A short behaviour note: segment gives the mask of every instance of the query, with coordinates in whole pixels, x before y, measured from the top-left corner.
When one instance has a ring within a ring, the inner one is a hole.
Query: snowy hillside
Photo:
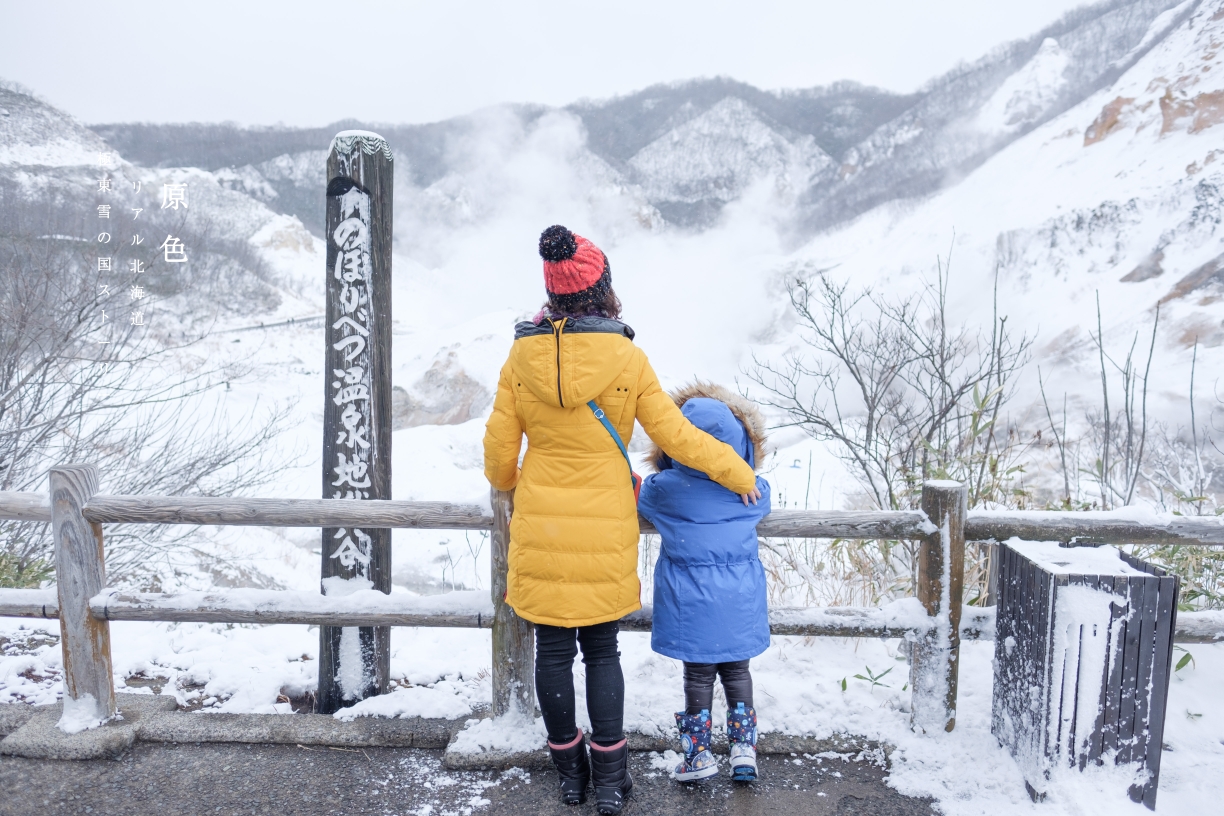
[[[32,166],[48,168],[95,165],[98,151],[108,149],[106,142],[70,116],[34,99],[14,86],[3,84],[0,88],[0,152],[0,162],[9,167]]]
[[[801,223],[808,229],[826,227],[892,199],[929,192],[969,172],[1001,148],[1116,79],[1200,3],[1195,0],[1177,4],[1144,0],[1087,6],[1029,39],[1002,47],[997,52],[932,83],[929,92],[913,106],[846,152],[835,177],[842,183],[812,190]]]
[[[1106,343],[1124,354],[1136,330],[1150,332],[1157,304],[1162,305],[1152,386],[1155,414],[1174,423],[1188,423],[1187,397],[1192,345],[1199,342],[1199,373],[1219,370],[1224,332],[1219,303],[1224,262],[1224,175],[1217,161],[1224,110],[1224,67],[1218,54],[1224,38],[1224,5],[1208,2],[1162,37],[1161,20],[1153,27],[1153,48],[1116,80],[1007,147],[954,186],[925,200],[881,206],[850,224],[816,237],[793,257],[816,268],[836,267],[836,274],[908,289],[952,248],[953,298],[961,314],[981,314],[989,308],[992,279],[997,270],[1002,308],[1012,321],[1037,336],[1037,359],[1059,398],[1065,389],[1078,409],[1093,403],[1099,388],[1098,359],[1088,331],[1095,331],[1095,295],[1100,292]],[[1061,59],[1057,46],[1048,43],[1039,56],[1043,65],[1023,67],[1004,87],[1034,87]],[[1005,114],[1008,105],[992,103],[985,112]]]
[[[665,207],[665,212],[677,212],[678,205],[699,205],[713,200],[722,204],[739,198],[750,184],[758,179],[772,177],[791,189],[807,190],[821,171],[833,165],[835,161],[817,145],[814,137],[807,135],[787,139],[771,127],[743,100],[729,96],[701,115],[680,125],[638,151],[627,164],[642,181],[648,199]]]
[[[101,255],[131,254],[150,266],[148,289],[163,295],[156,308],[170,311],[175,323],[160,326],[167,331],[181,328],[179,321],[219,317],[215,287],[223,283],[242,287],[228,299],[222,322],[260,312],[261,318],[320,310],[322,287],[314,272],[314,255],[322,244],[294,218],[271,209],[245,192],[232,190],[232,174],[214,174],[194,168],[156,170],[133,165],[89,129],[18,87],[0,83],[0,193],[14,210],[25,211],[30,224],[55,225],[74,239],[90,242]],[[192,243],[191,280],[161,281],[156,242],[146,246],[143,241],[178,214],[184,217],[172,227]],[[192,191],[189,207],[162,213],[159,197],[164,183],[187,183]],[[139,248],[127,241],[143,232]],[[96,237],[104,231],[110,237],[105,245]],[[241,269],[247,280],[231,280]],[[248,246],[259,254],[247,256]]]

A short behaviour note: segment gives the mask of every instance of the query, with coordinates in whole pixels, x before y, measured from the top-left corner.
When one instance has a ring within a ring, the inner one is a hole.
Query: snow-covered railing
[[[975,511],[968,514],[966,521],[966,539],[972,541],[1005,541],[1014,537],[1022,540],[1055,541],[1085,545],[1118,543],[1153,544],[1183,544],[1199,546],[1224,546],[1224,516],[1182,516],[1169,513],[1157,514],[1137,507],[1112,511],[1065,512],[1061,511]]]
[[[51,509],[48,495],[30,492],[0,492],[0,520],[51,522]]]
[[[380,500],[361,501],[246,498],[162,497],[99,494],[91,497],[83,507],[85,520],[97,523],[130,523],[305,527],[353,527],[482,530],[493,530],[494,517],[477,506],[446,503]],[[921,511],[879,512],[818,512],[779,510],[771,514],[760,526],[759,534],[766,537],[826,537],[904,539],[924,535],[929,522]],[[0,519],[51,522],[51,509],[46,496],[35,493],[0,493]],[[644,519],[639,519],[643,534],[655,533],[653,526]]]
[[[55,619],[59,617],[57,590],[53,589],[0,589],[0,616],[7,617],[42,618]]]
[[[434,596],[390,595],[367,589],[339,597],[304,592],[246,589],[231,589],[180,593],[127,593],[109,590],[89,600],[91,615],[109,621],[225,622],[234,623],[360,626],[399,626],[492,628],[494,606],[483,590],[459,591]],[[882,607],[772,607],[768,613],[772,635],[816,637],[903,637],[928,631],[934,624],[914,599],[903,599]],[[59,618],[56,589],[0,589],[0,617]],[[1178,613],[1175,641],[1179,643],[1224,643],[1224,611],[1197,611]],[[994,641],[995,607],[963,606],[960,630],[962,640]],[[652,608],[647,605],[621,620],[622,631],[649,632],[652,626]]]
[[[492,530],[494,518],[479,506],[434,502],[368,500],[357,504],[344,501],[256,498],[157,497],[97,494],[89,499],[82,511],[89,522],[306,527],[357,526],[429,529]],[[1224,546],[1224,516],[1177,516],[1128,508],[1116,511],[1065,512],[1057,511],[971,511],[966,516],[965,533],[967,541],[1052,540],[1081,544],[1130,543]],[[919,511],[805,511],[778,509],[772,512],[757,528],[761,537],[904,539],[919,538],[928,533],[926,515]],[[51,510],[47,495],[29,492],[0,492],[0,520],[51,522]],[[646,519],[639,519],[643,534],[656,532]]]
[[[53,523],[57,588],[44,590],[0,589],[0,616],[61,618],[66,697],[75,705],[95,706],[98,722],[114,713],[109,640],[111,620],[304,624],[327,626],[427,626],[493,629],[493,712],[534,704],[534,628],[504,603],[513,494],[493,492],[492,515],[473,505],[430,502],[124,496],[96,494],[97,472],[92,466],[71,465],[51,470],[51,494],[0,492],[0,520]],[[923,489],[922,510],[890,512],[820,512],[775,510],[757,528],[761,537],[908,539],[919,540],[916,596],[878,608],[774,608],[769,615],[774,635],[854,637],[904,637],[912,643],[911,680],[915,717],[950,730],[954,723],[960,639],[994,639],[994,609],[963,606],[964,541],[1002,541],[1013,537],[1092,544],[1111,542],[1173,543],[1224,546],[1224,526],[1220,519],[1145,515],[1130,511],[1110,513],[965,512],[965,487],[953,482],[928,482]],[[104,587],[103,523],[489,530],[491,534],[491,590],[422,597],[362,590],[342,595],[247,589],[181,593],[127,593]],[[1181,642],[1224,641],[1224,613],[1180,613],[1175,637]],[[652,623],[649,606],[623,619],[625,631],[648,631]],[[655,532],[643,519],[642,532]]]
[[[361,590],[342,596],[327,596],[316,593],[254,589],[227,589],[176,593],[133,593],[107,590],[88,600],[91,615],[100,620],[358,626],[403,626],[491,628],[495,610],[489,595],[481,590],[459,591],[431,596],[389,595],[373,590]],[[858,637],[898,637],[926,632],[934,625],[917,600],[908,597],[879,608],[857,607],[808,608],[802,607],[775,607],[768,612],[772,635]],[[7,590],[0,601],[0,616],[58,618],[56,590]],[[961,637],[972,640],[993,638],[994,608],[965,606],[962,613]],[[652,624],[652,608],[647,605],[622,620],[621,630],[650,632]]]

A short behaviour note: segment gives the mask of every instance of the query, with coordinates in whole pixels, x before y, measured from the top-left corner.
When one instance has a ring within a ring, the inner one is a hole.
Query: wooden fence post
[[[92,465],[71,464],[51,469],[49,476],[55,564],[63,661],[63,716],[60,727],[72,733],[111,719],[117,711],[113,683],[109,623],[92,617],[88,601],[105,588],[104,550],[101,523],[89,523],[82,515],[82,508],[98,487],[98,470]]]
[[[961,613],[963,597],[967,487],[959,483],[947,481],[929,481],[923,484],[921,508],[938,530],[920,541],[916,594],[929,615],[936,619],[934,629],[918,638],[913,645],[910,676],[912,698],[911,722],[916,729],[928,732],[939,730],[952,731],[955,725],[957,695]]]
[[[391,499],[391,252],[393,171],[391,150],[379,135],[362,131],[344,131],[334,138],[327,161],[326,218],[327,241],[323,469],[323,499]],[[390,627],[320,627],[319,682],[316,710],[330,714],[361,699],[388,691]],[[391,588],[391,533],[390,529],[324,528],[321,571],[324,593],[339,594],[366,584],[388,594]]]
[[[491,594],[495,612],[492,630],[492,683],[493,689],[492,710],[493,716],[501,716],[515,708],[530,715],[535,710],[534,669],[534,624],[517,616],[504,599],[507,587],[509,532],[510,522],[513,511],[513,491],[505,492],[492,489],[491,498],[494,520],[494,526],[491,536]]]

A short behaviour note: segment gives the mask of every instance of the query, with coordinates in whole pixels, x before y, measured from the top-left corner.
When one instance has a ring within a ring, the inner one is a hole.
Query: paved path
[[[500,814],[536,816],[595,814],[593,804],[569,809],[556,802],[555,776],[547,771],[451,772],[441,767],[441,751],[418,749],[338,749],[267,745],[138,743],[118,760],[47,761],[0,757],[0,813],[4,816],[42,816],[53,814],[112,816],[193,816],[197,814],[284,814],[317,816],[443,816],[447,814]],[[679,786],[651,764],[658,755],[639,753],[630,756],[637,785],[624,816],[728,814],[751,815],[821,814],[887,816],[933,816],[928,801],[903,797],[883,782],[887,772],[867,761],[761,756],[762,780],[753,786],[734,785],[724,776],[694,787]]]

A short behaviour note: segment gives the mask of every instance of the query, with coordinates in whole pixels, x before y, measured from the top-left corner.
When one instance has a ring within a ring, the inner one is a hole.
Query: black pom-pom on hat
[[[544,260],[554,262],[567,260],[573,257],[577,250],[577,244],[573,235],[568,229],[560,225],[553,225],[544,230],[539,239],[539,253]]]

